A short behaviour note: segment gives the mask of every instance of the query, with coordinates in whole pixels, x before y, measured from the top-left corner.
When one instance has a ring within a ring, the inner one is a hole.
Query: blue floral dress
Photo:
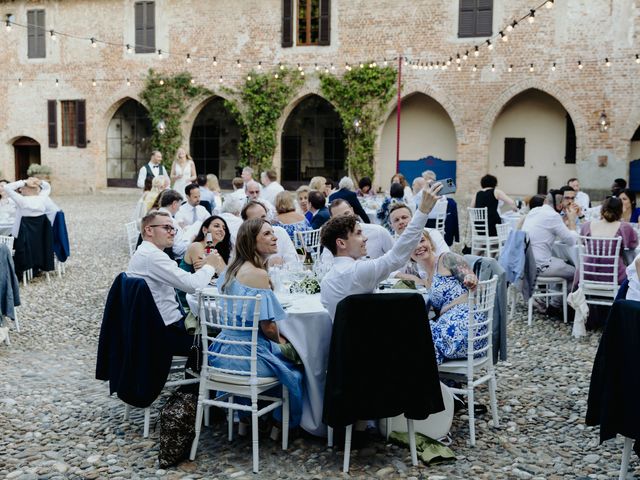
[[[469,303],[465,302],[452,307],[434,321],[429,322],[435,349],[437,364],[441,364],[444,360],[467,358],[468,323],[469,311]],[[436,266],[429,295],[431,303],[436,310],[440,310],[445,306],[469,291],[453,274],[446,276],[438,273]],[[474,349],[481,349],[486,347],[488,339],[475,341]],[[485,321],[487,316],[483,313],[476,313],[475,317],[478,322]],[[480,329],[479,335],[486,332],[486,325]]]
[[[262,377],[276,377],[289,389],[290,421],[290,429],[299,426],[302,412],[303,382],[303,372],[283,356],[279,345],[268,339],[258,328],[257,355],[257,376]],[[226,287],[225,294],[243,296],[255,296],[260,294],[262,298],[260,304],[260,320],[269,320],[278,321],[286,318],[286,314],[272,290],[252,288],[234,280]],[[209,357],[209,365],[221,368],[250,371],[249,360],[242,360],[217,357]],[[250,355],[250,345],[237,345],[214,342],[208,349],[212,352],[235,355]],[[223,329],[217,338],[226,339],[250,340],[252,331],[235,331]],[[252,318],[255,307],[255,301],[247,304],[247,318]],[[274,411],[274,416],[278,421],[282,421],[282,413],[280,407]],[[223,285],[225,273],[217,280],[218,289]],[[244,322],[248,327],[252,322]]]
[[[401,198],[386,197],[383,201],[380,207],[376,213],[377,218],[381,221],[381,225],[385,227],[391,234],[395,233],[392,228],[389,222],[389,210],[392,205],[396,203],[402,203],[403,199]]]
[[[300,247],[298,238],[296,234],[297,231],[307,231],[312,229],[309,223],[305,217],[305,220],[298,222],[290,224],[285,224],[280,222],[276,220],[273,223],[274,226],[279,226],[283,228],[289,235],[296,248]]]

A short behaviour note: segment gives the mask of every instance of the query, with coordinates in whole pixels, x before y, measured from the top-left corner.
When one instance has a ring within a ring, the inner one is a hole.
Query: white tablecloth
[[[515,230],[517,227],[522,217],[520,214],[513,212],[508,212],[504,214],[501,214],[501,217],[502,223],[506,224],[510,224],[512,229]]]
[[[375,224],[379,224],[381,223],[380,219],[377,218],[377,211],[373,209],[368,208],[364,208],[364,209],[368,216],[370,220],[370,223]]]
[[[561,242],[555,242],[552,248],[552,253],[554,257],[559,258],[577,267],[579,263],[579,246],[576,244],[572,246]]]
[[[0,223],[0,235],[6,235],[6,236],[10,235],[13,227],[13,223]]]

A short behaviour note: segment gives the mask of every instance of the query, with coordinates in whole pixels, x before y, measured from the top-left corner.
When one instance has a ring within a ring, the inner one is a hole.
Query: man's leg
[[[556,257],[552,257],[551,260],[550,265],[547,269],[543,271],[541,275],[547,277],[560,277],[566,279],[567,283],[567,291],[569,292],[572,286],[575,273],[575,267]],[[562,300],[559,296],[550,297],[550,304],[555,307],[562,307]],[[552,287],[552,291],[558,291],[561,289],[557,284]]]
[[[189,355],[194,344],[194,336],[188,334],[185,329],[183,319],[178,322],[167,326],[167,337],[171,351],[174,356],[189,356]],[[196,342],[196,348],[198,345]]]

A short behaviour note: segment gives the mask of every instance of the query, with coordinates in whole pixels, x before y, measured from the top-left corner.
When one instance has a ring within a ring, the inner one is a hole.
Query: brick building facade
[[[412,1],[372,0],[236,0],[158,0],[154,2],[66,0],[35,1],[0,1],[0,18],[15,22],[10,32],[0,30],[0,62],[5,66],[0,83],[0,170],[12,180],[24,165],[37,160],[53,169],[52,180],[58,192],[102,188],[141,165],[150,127],[142,118],[129,130],[136,130],[137,152],[124,153],[132,140],[121,132],[136,110],[143,81],[149,68],[168,73],[188,70],[198,82],[224,98],[219,78],[227,85],[239,84],[260,60],[264,66],[303,64],[307,72],[305,84],[286,108],[278,125],[278,144],[273,163],[277,169],[307,148],[337,150],[340,136],[330,110],[320,100],[295,123],[291,116],[320,91],[313,65],[335,65],[340,75],[346,62],[356,66],[360,61],[390,59],[402,54],[423,67],[403,66],[403,100],[400,159],[410,161],[429,156],[456,162],[459,192],[475,192],[481,175],[494,171],[503,189],[514,194],[534,193],[538,175],[548,176],[550,188],[563,184],[568,176],[578,176],[586,189],[606,189],[615,177],[629,177],[629,163],[640,156],[640,142],[631,141],[640,125],[640,99],[636,96],[640,66],[635,60],[640,19],[634,0],[556,0],[554,9],[539,8],[532,24],[524,20],[510,33],[507,43],[495,38],[493,51],[484,44],[475,58],[472,48],[488,37],[459,37],[463,6],[490,6],[489,27],[493,37],[507,25],[541,3],[528,0],[416,0]],[[217,173],[228,180],[235,168],[238,133],[227,117],[212,130],[206,130],[223,112],[209,99],[191,104],[183,123],[185,146],[215,152]],[[390,103],[379,128],[374,164],[376,184],[386,187],[395,167],[395,100]],[[152,53],[129,53],[121,45],[136,45],[136,12],[140,3],[153,4]],[[524,166],[504,166],[505,138],[524,139]],[[575,132],[574,163],[565,157],[569,135],[568,113]],[[304,35],[320,35],[313,23],[329,36],[312,45],[298,45]],[[49,30],[112,42],[115,46],[69,38],[58,33],[53,41]],[[78,128],[83,108],[70,100],[83,100],[86,117],[86,146]],[[45,28],[37,39],[24,26],[29,21],[41,21]],[[295,20],[300,8],[316,8],[309,24]],[[447,70],[427,68],[428,62],[450,58],[455,60]],[[303,177],[323,170],[311,159],[297,175]],[[456,70],[455,55],[469,49],[472,55]],[[605,132],[599,128],[598,120],[604,110],[611,125]],[[292,47],[283,47],[283,28],[290,28]],[[50,147],[50,128],[56,132],[58,144]],[[309,120],[309,112],[323,110],[322,118]],[[54,100],[57,108],[52,119],[48,101]],[[44,20],[28,12],[44,9]],[[291,7],[292,25],[282,14]],[[176,53],[159,58],[157,50]],[[186,63],[186,52],[194,59]]]

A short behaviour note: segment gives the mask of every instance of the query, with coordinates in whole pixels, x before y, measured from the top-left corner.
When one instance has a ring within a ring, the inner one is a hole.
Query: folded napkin
[[[395,289],[408,289],[417,290],[416,286],[415,281],[411,280],[400,280],[390,288]]]
[[[418,432],[415,433],[417,454],[422,461],[427,464],[444,462],[450,460],[455,460],[456,458],[454,453],[451,449],[439,442]],[[390,440],[395,443],[404,446],[409,446],[408,432],[397,432],[395,431],[390,434]]]

